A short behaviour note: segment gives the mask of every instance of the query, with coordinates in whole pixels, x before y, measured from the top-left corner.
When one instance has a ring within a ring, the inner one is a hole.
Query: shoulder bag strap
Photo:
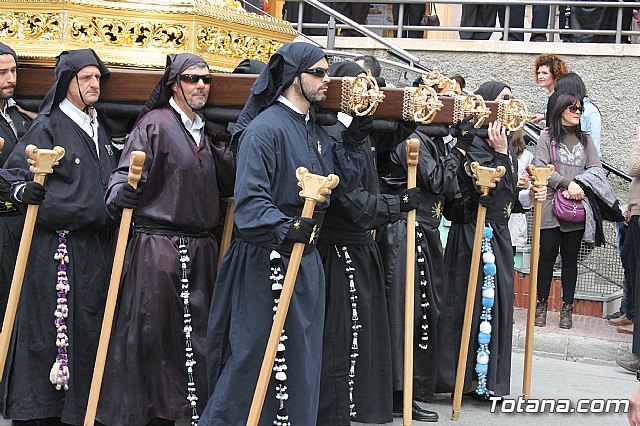
[[[555,139],[552,139],[551,142],[552,154],[552,158],[554,166],[556,170],[557,173],[558,171],[557,159],[556,150],[556,143]]]

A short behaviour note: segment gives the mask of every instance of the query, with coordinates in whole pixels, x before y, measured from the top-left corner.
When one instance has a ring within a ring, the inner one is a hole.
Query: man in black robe
[[[323,231],[319,238],[318,249],[323,263],[326,280],[326,299],[320,401],[317,424],[330,426],[349,425],[351,421],[380,424],[392,422],[392,396],[391,341],[387,316],[387,302],[381,257],[371,230],[400,219],[402,213],[413,209],[419,204],[419,189],[406,190],[394,195],[380,194],[375,160],[375,146],[386,144],[395,146],[404,140],[416,126],[402,123],[392,132],[374,132],[359,148],[365,159],[363,176],[356,189],[334,199],[326,214]],[[338,62],[331,65],[331,75],[338,77],[366,76],[364,69],[354,62]],[[338,124],[325,128],[334,141],[340,141],[342,133],[354,118],[343,113],[338,113]]]
[[[456,180],[456,173],[464,158],[458,149],[448,150],[441,136],[430,136],[436,133],[447,134],[448,127],[436,126],[426,126],[420,125],[410,137],[419,139],[419,159],[417,167],[417,187],[421,196],[421,202],[416,212],[415,243],[414,304],[413,389],[414,398],[423,401],[430,401],[434,395],[439,367],[438,350],[439,336],[438,332],[442,303],[442,296],[448,284],[445,279],[444,258],[439,229],[446,198],[452,195]],[[404,361],[404,330],[407,222],[405,214],[398,222],[388,224],[378,231],[377,238],[384,264],[388,299],[388,307],[392,344],[394,402],[401,410],[403,397]],[[407,156],[405,147],[400,145],[391,153],[389,172],[383,179],[391,194],[400,194],[407,189]],[[438,419],[437,415],[425,416],[427,421],[434,421]]]
[[[207,392],[205,354],[206,327],[218,255],[218,247],[213,233],[218,223],[219,196],[227,197],[232,195],[235,170],[226,135],[210,134],[199,112],[208,98],[211,81],[209,67],[201,57],[188,53],[169,55],[165,73],[147,102],[126,142],[119,165],[110,178],[106,198],[110,214],[118,218],[123,208],[134,208],[134,235],[128,245],[116,323],[112,334],[97,419],[106,425],[172,424],[174,420],[189,419],[196,425],[206,401]],[[138,190],[126,183],[131,151],[144,151],[146,157]]]
[[[472,123],[462,122],[458,130],[456,147],[464,151],[466,164],[458,169],[457,180],[460,192],[445,204],[445,217],[452,221],[445,252],[446,290],[442,295],[442,303],[438,331],[439,372],[436,392],[450,392],[454,390],[470,267],[470,262],[472,255],[478,205],[481,201],[486,208],[486,226],[493,229],[490,245],[495,259],[495,286],[490,320],[480,319],[483,308],[482,298],[488,295],[482,290],[485,279],[482,263],[480,264],[472,322],[464,385],[464,392],[473,392],[472,381],[479,379],[476,373],[476,358],[483,365],[487,365],[486,387],[480,387],[471,395],[486,399],[489,395],[504,396],[510,393],[511,358],[513,319],[513,256],[508,221],[517,197],[517,160],[513,148],[508,144],[505,131],[498,122],[489,124],[489,138],[478,137]],[[495,168],[503,165],[507,171],[489,195],[481,197],[468,164],[478,162],[480,166]],[[489,338],[488,348],[490,353],[488,360],[477,353],[480,339],[479,330],[484,333],[483,338]]]
[[[252,87],[252,93],[234,129],[235,136],[240,133],[234,198],[236,236],[223,260],[214,290],[210,312],[207,341],[207,356],[210,397],[199,426],[245,425],[272,324],[272,319],[293,244],[297,242],[306,243],[289,309],[276,368],[276,378],[269,385],[260,420],[261,425],[271,425],[276,420],[282,424],[315,425],[318,406],[324,312],[324,274],[319,255],[315,248],[316,238],[309,239],[321,225],[324,212],[332,198],[352,188],[359,178],[363,160],[358,148],[368,134],[368,119],[358,118],[343,132],[341,142],[333,144],[324,129],[316,123],[315,104],[325,100],[329,81],[327,60],[322,50],[308,43],[285,44],[275,53]],[[323,203],[317,203],[313,220],[299,217],[303,204],[295,172],[301,166],[318,175],[339,174],[341,182]]]
[[[16,103],[12,98],[17,79],[17,54],[6,44],[0,43],[0,136],[4,141],[4,145],[0,150],[0,166],[2,166],[15,147],[19,139],[24,135],[32,120]],[[16,260],[17,253],[24,221],[24,217],[16,207],[10,202],[1,202],[0,208],[0,318],[4,318],[7,300]]]
[[[65,155],[46,180],[47,196],[39,209],[4,375],[2,402],[5,416],[21,426],[41,424],[52,425],[66,424],[79,425],[83,424],[100,332],[113,253],[112,240],[114,224],[108,215],[103,201],[107,183],[116,162],[110,138],[93,107],[100,95],[100,80],[110,73],[92,49],[63,51],[58,57],[55,69],[56,81],[44,99],[38,115],[7,161],[2,174],[6,182],[0,186],[0,197],[19,202],[32,203],[30,175],[24,147],[31,144],[47,150],[60,145],[65,149]]]

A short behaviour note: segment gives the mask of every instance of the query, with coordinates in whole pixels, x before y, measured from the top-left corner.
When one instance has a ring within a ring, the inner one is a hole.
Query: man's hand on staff
[[[419,205],[421,200],[421,196],[420,189],[416,187],[409,189],[405,190],[398,195],[400,200],[400,212],[408,212],[417,209]]]
[[[312,218],[298,217],[294,217],[291,225],[285,237],[285,240],[307,244],[311,242],[312,235],[317,231],[317,222]]]
[[[491,147],[496,151],[507,155],[508,149],[508,142],[506,132],[506,127],[504,127],[501,122],[495,121],[490,123],[488,127],[488,142]]]
[[[42,185],[38,183],[33,181],[29,181],[19,190],[17,196],[16,194],[16,199],[26,204],[37,205],[41,204],[45,198],[46,190]]]
[[[119,209],[123,209],[128,208],[132,209],[136,207],[141,197],[142,191],[141,187],[135,188],[128,183],[124,183],[120,188],[116,194],[115,198],[113,202]]]

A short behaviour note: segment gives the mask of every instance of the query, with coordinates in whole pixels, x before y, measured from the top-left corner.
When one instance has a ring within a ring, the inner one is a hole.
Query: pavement
[[[559,318],[559,312],[547,312],[547,325],[543,327],[534,327],[534,354],[557,359],[590,363],[615,365],[615,360],[621,355],[631,353],[632,335],[617,332],[616,326],[611,325],[606,319],[580,315],[573,315],[573,327],[568,330],[558,328]],[[526,324],[527,310],[519,308],[515,308],[514,315],[513,347],[515,352],[524,352],[526,337]]]

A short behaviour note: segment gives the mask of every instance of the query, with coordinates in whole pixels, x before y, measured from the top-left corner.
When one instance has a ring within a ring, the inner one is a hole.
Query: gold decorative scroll
[[[511,99],[506,101],[499,101],[498,108],[498,120],[510,131],[516,131],[522,129],[525,125],[533,116],[528,110],[526,105],[523,100],[515,99]]]
[[[412,87],[404,88],[402,112],[402,119],[406,121],[412,121],[424,124],[428,124],[432,122],[438,112],[442,109],[443,105],[435,91],[432,87],[424,86],[420,86],[416,88]]]
[[[374,77],[366,76],[360,76],[358,77],[344,77],[342,80],[342,87],[341,100],[340,104],[342,112],[349,114],[353,112],[358,116],[373,115],[379,104],[383,102],[385,96],[379,88]]]
[[[0,0],[0,39],[14,48],[23,64],[52,67],[58,54],[64,50],[92,47],[108,66],[117,67],[151,69],[165,67],[167,53],[190,52],[202,56],[214,71],[230,72],[243,59],[254,59],[266,62],[277,49],[297,36],[290,23],[247,12],[236,0],[138,0],[116,1],[88,0]]]
[[[456,85],[456,81],[445,76],[435,67],[433,70],[427,73],[423,73],[422,76],[423,85],[432,87],[436,87],[439,89],[438,91],[441,96],[449,96],[453,97],[457,95],[455,91]]]
[[[456,123],[462,121],[466,116],[473,115],[474,128],[481,128],[485,121],[491,114],[491,110],[486,105],[483,98],[478,95],[468,95],[466,96],[455,96],[454,103],[453,122]]]

